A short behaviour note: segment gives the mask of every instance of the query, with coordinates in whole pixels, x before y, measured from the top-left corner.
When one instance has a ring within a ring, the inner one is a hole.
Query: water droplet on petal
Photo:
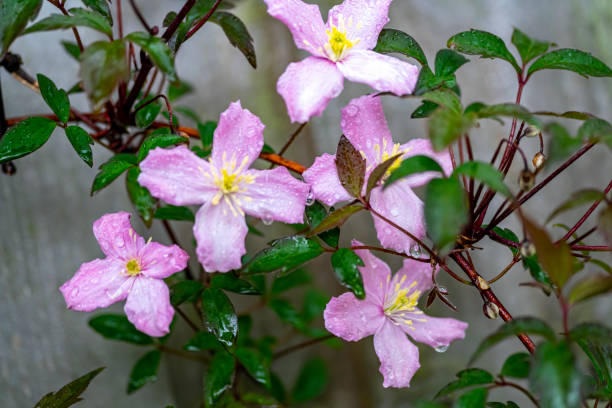
[[[119,248],[121,248],[125,246],[125,243],[123,238],[119,236],[118,238],[117,236],[114,242],[114,245]]]
[[[306,199],[305,204],[308,206],[312,206],[310,205],[314,204],[315,200],[314,192],[313,192],[312,188],[310,188]]]
[[[99,282],[99,279],[94,277],[94,278],[91,279],[91,283],[95,285],[96,284]]]
[[[71,291],[70,296],[73,298],[77,297],[77,296],[79,292],[79,288],[76,287]]]
[[[266,217],[262,219],[263,224],[267,226],[271,225],[273,222],[273,221],[270,217]]]
[[[390,211],[391,215],[395,217],[399,215],[399,208],[397,207],[392,207]]]
[[[355,105],[351,104],[346,108],[346,112],[348,116],[352,117],[356,116],[359,112],[359,108]]]
[[[446,345],[440,345],[442,346],[435,347],[435,351],[441,353],[443,353],[447,351],[448,350],[448,346]]]
[[[410,255],[416,258],[420,257],[422,252],[419,244],[414,244],[410,249]]]

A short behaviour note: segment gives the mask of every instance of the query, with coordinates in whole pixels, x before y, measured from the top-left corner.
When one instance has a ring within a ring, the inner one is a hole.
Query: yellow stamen
[[[327,29],[328,43],[324,44],[325,53],[331,60],[336,61],[343,59],[349,49],[356,45],[361,40],[355,39],[352,41],[347,38],[347,31],[343,15],[338,15],[338,26],[335,26],[330,22],[331,29]],[[347,27],[352,28],[352,19],[349,19]]]
[[[222,156],[222,166],[219,170],[211,163],[210,172],[205,172],[201,169],[207,178],[211,179],[214,185],[219,189],[211,201],[212,206],[220,203],[222,198],[227,205],[234,216],[245,214],[241,207],[241,202],[236,193],[242,193],[246,190],[245,185],[252,184],[255,180],[255,176],[248,174],[243,174],[243,170],[247,167],[249,161],[249,157],[244,157],[239,166],[237,166],[235,153],[231,159],[227,161],[227,155],[225,151]],[[250,202],[251,198],[243,194],[241,198]]]
[[[141,267],[136,259],[130,259],[126,264],[126,273],[130,276],[135,276],[139,275],[141,271]]]
[[[406,280],[406,275],[403,275],[401,279],[395,282],[391,293],[389,293],[385,300],[383,309],[385,314],[395,323],[401,322],[409,326],[413,325],[415,320],[419,322],[425,322],[427,319],[419,318],[410,318],[410,316],[406,316],[406,314],[422,314],[422,312],[417,309],[418,299],[421,295],[421,291],[412,289],[418,284],[415,280],[406,286],[404,284]]]

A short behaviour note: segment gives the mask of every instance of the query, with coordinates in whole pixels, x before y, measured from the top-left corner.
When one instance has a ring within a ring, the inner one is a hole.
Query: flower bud
[[[541,132],[540,129],[535,126],[531,125],[528,125],[525,130],[524,132],[524,136],[527,137],[534,137],[538,136]]]
[[[534,155],[534,156],[532,160],[533,165],[536,170],[540,170],[546,161],[546,156],[539,152]]]
[[[521,244],[520,249],[520,253],[522,257],[527,258],[532,256],[536,253],[536,249],[535,245],[531,242],[527,240],[524,240]]]
[[[498,318],[499,316],[499,307],[495,304],[488,301],[484,303],[483,308],[483,312],[487,318],[488,318],[493,320]]]
[[[521,171],[519,178],[519,184],[520,188],[524,191],[528,191],[534,186],[535,180],[535,174],[529,170],[525,169]]]

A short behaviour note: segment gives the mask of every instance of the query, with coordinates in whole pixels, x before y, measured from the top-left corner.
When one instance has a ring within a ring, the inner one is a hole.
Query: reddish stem
[[[604,198],[612,188],[612,179],[606,188],[603,193],[603,197],[593,203],[589,209],[586,212],[570,230],[566,233],[564,237],[558,241],[565,241],[571,237],[589,217],[594,211],[597,207],[604,199]]]

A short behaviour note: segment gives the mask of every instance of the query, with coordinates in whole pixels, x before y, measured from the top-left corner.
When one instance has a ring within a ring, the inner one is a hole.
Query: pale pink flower
[[[388,265],[373,255],[367,250],[355,250],[365,264],[359,268],[362,275],[366,296],[365,300],[359,300],[350,292],[332,298],[324,311],[325,326],[328,331],[347,341],[356,341],[374,334],[374,347],[381,364],[379,370],[383,377],[383,387],[409,387],[411,379],[420,366],[418,348],[407,338],[406,333],[415,341],[426,344],[440,351],[445,351],[453,340],[465,338],[466,323],[450,318],[438,318],[425,315],[417,306],[419,296],[432,287],[432,268],[430,264],[409,259],[405,260],[402,268],[392,276]],[[353,245],[358,246],[363,244],[353,240]]]
[[[402,160],[415,155],[428,155],[439,163],[447,175],[452,172],[452,164],[448,150],[437,154],[428,139],[413,139],[404,145],[394,144],[384,114],[380,98],[368,95],[353,100],[342,111],[341,126],[344,134],[365,159],[367,168],[366,178],[377,165],[398,154],[402,154],[387,171],[385,178],[400,165]],[[438,174],[434,172],[426,172],[401,179],[384,190],[380,185],[372,190],[370,202],[374,210],[388,218],[420,239],[425,236],[425,227],[423,209],[423,203],[411,189],[423,185]],[[330,206],[342,201],[348,201],[353,199],[341,185],[338,177],[334,155],[324,154],[315,159],[314,163],[303,175],[305,181],[310,184],[315,197]],[[374,215],[374,222],[378,238],[383,246],[399,251],[408,253],[415,242],[405,234]]]
[[[197,243],[198,259],[207,271],[225,272],[241,267],[241,257],[245,252],[245,239],[248,229],[245,219],[246,214],[268,221],[274,220],[289,223],[303,222],[303,215],[309,186],[291,176],[286,168],[280,167],[270,170],[258,170],[248,168],[258,157],[264,144],[263,135],[264,126],[258,117],[242,107],[239,101],[231,104],[221,117],[214,135],[212,152],[210,160],[201,159],[185,146],[168,149],[156,148],[140,163],[141,173],[137,181],[149,189],[152,195],[174,205],[203,205],[197,213],[193,230]]]
[[[84,263],[70,280],[63,284],[60,288],[69,309],[88,312],[105,307],[127,298],[124,309],[128,319],[139,330],[149,335],[159,337],[169,333],[169,327],[174,315],[174,310],[170,303],[168,288],[163,279],[186,268],[189,255],[175,244],[169,247],[155,242],[147,242],[135,232],[130,223],[130,213],[119,212],[105,215],[93,223],[93,232],[106,258]]]
[[[291,63],[278,80],[277,89],[285,101],[292,122],[306,122],[313,116],[321,114],[330,100],[338,96],[343,88],[344,78],[369,85],[377,91],[393,93],[397,95],[409,94],[413,91],[418,77],[418,67],[395,58],[371,51],[376,45],[379,33],[389,20],[388,13],[391,0],[346,0],[329,11],[327,23],[324,24],[318,6],[307,4],[299,0],[264,0],[268,7],[268,13],[283,22],[291,32],[297,47],[308,52],[312,55],[297,63]]]

